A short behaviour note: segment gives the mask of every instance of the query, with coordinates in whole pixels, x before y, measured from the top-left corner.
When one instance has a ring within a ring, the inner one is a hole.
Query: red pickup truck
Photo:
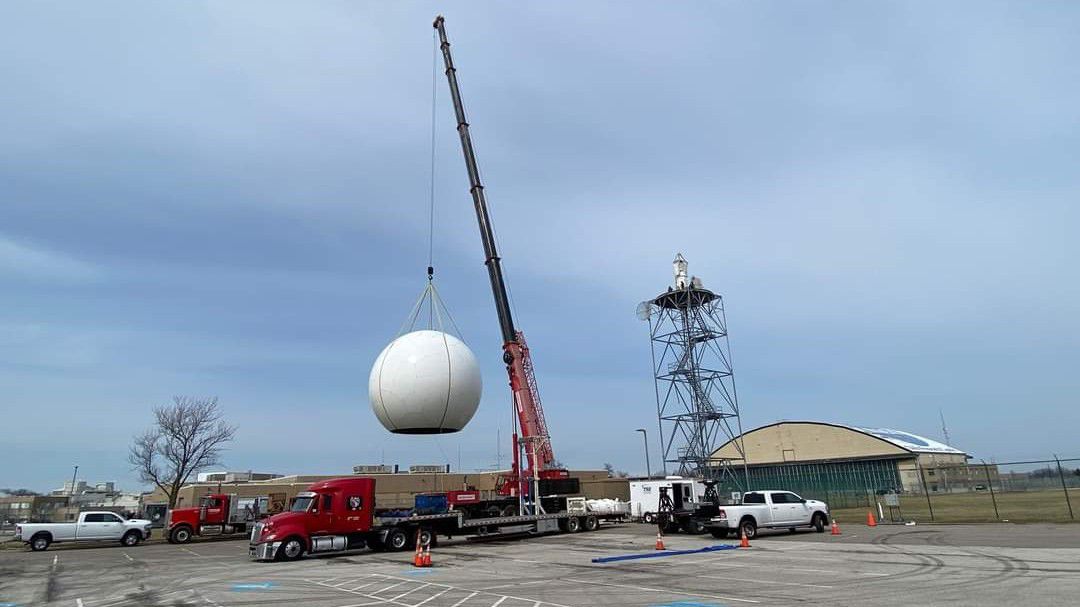
[[[367,547],[373,550],[404,550],[414,547],[417,541],[424,545],[434,542],[437,535],[464,536],[510,533],[542,533],[563,531],[594,530],[607,516],[589,513],[584,497],[554,495],[541,497],[539,511],[520,514],[516,505],[511,512],[505,506],[505,500],[498,500],[501,509],[485,509],[483,504],[470,504],[469,508],[455,507],[450,499],[445,510],[432,513],[428,510],[406,509],[378,509],[375,498],[376,478],[352,477],[317,482],[296,496],[289,511],[277,514],[255,524],[250,537],[249,555],[256,560],[296,560],[306,553],[330,553]],[[526,503],[526,511],[533,509]]]

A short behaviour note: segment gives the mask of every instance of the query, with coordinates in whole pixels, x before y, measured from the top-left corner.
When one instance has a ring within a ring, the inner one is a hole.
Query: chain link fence
[[[987,463],[943,464],[928,465],[919,461],[873,460],[784,464],[752,467],[748,470],[751,489],[789,489],[805,498],[825,501],[840,519],[865,520],[868,509],[887,521],[952,522],[1069,522],[1080,518],[1080,458]],[[739,488],[722,486],[720,490],[736,492]]]

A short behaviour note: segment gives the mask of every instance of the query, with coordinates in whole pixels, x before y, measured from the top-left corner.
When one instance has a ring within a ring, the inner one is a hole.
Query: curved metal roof
[[[861,432],[869,434],[912,452],[925,453],[936,453],[966,455],[965,452],[941,442],[904,431],[886,428],[879,428],[852,426],[843,424],[835,424]]]

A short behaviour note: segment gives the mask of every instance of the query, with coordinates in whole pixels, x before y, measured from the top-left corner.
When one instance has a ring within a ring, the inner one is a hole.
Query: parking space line
[[[706,594],[689,591],[683,591],[672,588],[663,589],[632,585],[567,578],[561,578],[566,581],[584,584],[588,584],[637,590],[680,595],[685,596],[710,598],[731,601],[750,603],[760,603],[760,601],[733,597]]]
[[[519,582],[504,584],[482,588],[478,590],[487,592],[488,591],[498,589],[525,585],[546,583],[551,580],[535,580],[533,581],[523,582]]]
[[[376,595],[390,589],[401,585],[409,582],[409,580],[405,580],[407,581],[402,581],[391,585],[374,592],[372,594]],[[395,599],[390,599],[388,600],[392,601]]]
[[[190,554],[197,557],[203,556],[190,549],[181,547],[181,550]]]
[[[395,601],[411,593],[431,585],[427,583],[424,583],[412,589],[398,595],[394,596],[391,600]]]
[[[441,591],[417,603],[415,607],[419,607],[432,600],[452,590],[451,588],[446,588]]]
[[[368,583],[360,585],[350,589],[350,592],[359,590],[375,584],[377,582],[368,582]]]
[[[124,552],[123,551],[123,555],[128,561],[133,562],[134,562],[135,558],[134,560],[128,553]]]
[[[470,599],[476,596],[476,595],[480,593],[475,591],[470,594],[464,598],[453,604],[451,607],[458,607]]]
[[[509,597],[505,596],[501,598],[490,607],[497,607],[502,603]]]
[[[85,607],[81,598],[76,598],[76,607]]]

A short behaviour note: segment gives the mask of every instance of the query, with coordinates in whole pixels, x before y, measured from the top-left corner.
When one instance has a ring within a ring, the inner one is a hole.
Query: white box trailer
[[[690,479],[679,476],[669,476],[662,479],[636,480],[630,480],[630,496],[631,514],[634,518],[642,520],[647,523],[655,522],[654,515],[659,509],[660,487],[666,487],[671,498],[675,510],[693,510],[704,502],[705,484],[699,480]]]

